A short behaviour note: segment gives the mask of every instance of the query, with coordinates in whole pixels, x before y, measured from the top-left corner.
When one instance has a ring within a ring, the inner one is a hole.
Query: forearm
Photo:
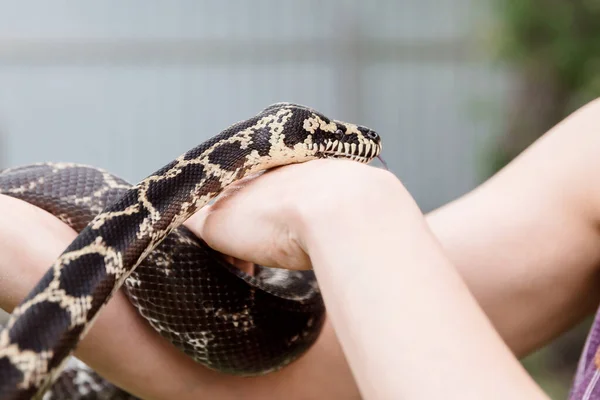
[[[329,314],[363,395],[367,398],[391,398],[414,399],[438,398],[489,399],[525,399],[544,398],[542,393],[525,372],[494,330],[430,232],[418,208],[399,183],[391,179],[379,186],[387,190],[360,196],[325,213],[307,213],[301,238],[309,254],[323,292]]]
[[[75,234],[70,228],[42,210],[10,197],[0,194],[0,294],[0,307],[9,312],[20,302],[41,277],[44,271],[44,267],[48,268],[54,260],[70,242],[74,238]]]
[[[431,213],[427,218],[428,224],[442,245],[446,254],[455,266],[498,331],[517,356],[521,357],[542,346],[596,310],[600,299],[600,234],[600,183],[598,176],[600,164],[600,101],[597,100],[580,109],[550,131],[498,174],[475,190]]]

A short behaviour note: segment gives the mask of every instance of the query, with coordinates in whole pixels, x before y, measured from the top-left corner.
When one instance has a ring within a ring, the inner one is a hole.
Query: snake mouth
[[[374,158],[371,157],[361,156],[344,153],[330,152],[324,152],[325,157],[328,158],[347,159],[367,164],[368,163]]]
[[[333,150],[334,149],[322,151],[323,156],[332,158],[347,159],[367,164],[375,158],[378,158],[381,150],[381,147],[377,145],[367,148],[364,154],[358,154],[350,152],[345,151]]]

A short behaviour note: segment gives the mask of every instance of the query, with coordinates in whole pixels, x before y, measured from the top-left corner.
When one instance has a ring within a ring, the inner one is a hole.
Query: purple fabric
[[[592,327],[588,335],[579,363],[569,398],[569,400],[600,400],[600,370],[596,360],[596,354],[600,346],[600,309],[596,314]]]

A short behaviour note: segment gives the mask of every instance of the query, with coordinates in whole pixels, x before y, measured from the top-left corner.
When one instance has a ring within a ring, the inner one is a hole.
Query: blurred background
[[[593,0],[327,0],[228,0],[170,0],[86,1],[0,0],[0,168],[42,161],[72,161],[103,167],[134,183],[237,120],[248,118],[273,102],[288,101],[309,105],[332,117],[370,126],[383,136],[385,157],[392,171],[401,178],[426,213],[477,186],[568,113],[600,94],[600,2]],[[526,366],[554,399],[565,399],[590,321],[523,361]]]

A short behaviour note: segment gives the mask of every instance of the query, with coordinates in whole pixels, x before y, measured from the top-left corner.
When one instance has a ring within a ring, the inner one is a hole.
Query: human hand
[[[228,259],[238,266],[249,270],[248,262],[271,267],[299,270],[311,269],[311,264],[305,243],[306,226],[319,219],[324,220],[346,208],[354,208],[366,197],[385,195],[381,191],[385,186],[381,184],[382,179],[388,179],[391,174],[385,171],[351,161],[325,159],[282,167],[237,182],[226,189],[213,205],[206,206],[186,221],[185,225],[214,249],[228,255]]]

